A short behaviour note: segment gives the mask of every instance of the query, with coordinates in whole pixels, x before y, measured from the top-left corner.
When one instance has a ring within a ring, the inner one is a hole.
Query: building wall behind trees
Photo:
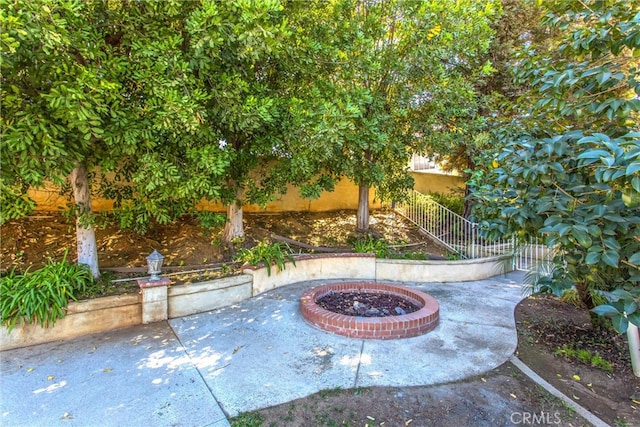
[[[412,173],[414,180],[414,190],[425,194],[429,193],[456,194],[463,196],[465,188],[465,181],[463,177],[454,174],[444,173],[440,171],[424,172],[417,171]]]
[[[358,206],[358,186],[344,177],[336,186],[334,192],[324,192],[318,199],[312,200],[303,199],[295,188],[290,186],[288,192],[267,204],[265,208],[255,205],[248,205],[243,208],[247,212],[266,212],[305,211],[316,212],[338,210],[355,210]],[[424,193],[436,192],[446,194],[451,194],[457,192],[461,195],[464,188],[464,180],[459,176],[434,172],[413,172],[415,190]],[[66,206],[70,201],[66,196],[60,194],[59,188],[49,184],[46,188],[37,190],[33,189],[29,190],[29,195],[36,202],[38,211],[58,211]],[[98,211],[110,211],[113,207],[112,201],[101,198],[93,199],[93,210]],[[197,208],[219,212],[225,212],[225,208],[221,203],[201,202]],[[373,189],[370,193],[370,200],[373,210],[382,207],[382,203],[375,198]]]

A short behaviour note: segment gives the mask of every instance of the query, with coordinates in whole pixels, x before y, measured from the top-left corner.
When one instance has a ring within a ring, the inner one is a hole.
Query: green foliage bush
[[[421,251],[412,251],[410,252],[400,252],[392,254],[391,258],[396,259],[412,260],[417,261],[427,260],[431,259],[428,253]]]
[[[436,202],[444,206],[458,215],[462,215],[464,211],[464,198],[460,196],[438,193],[429,193],[428,196],[432,198]]]
[[[82,289],[78,289],[76,294],[74,296],[80,300],[96,298],[134,292],[139,292],[139,287],[135,281],[125,282],[114,282],[114,280],[118,278],[117,274],[111,271],[103,270],[99,278],[94,278],[93,282]]]
[[[210,231],[218,227],[223,226],[226,220],[226,216],[218,213],[204,210],[200,210],[195,213],[201,227],[206,230]]]
[[[0,295],[1,323],[8,328],[9,332],[19,323],[38,324],[43,327],[53,326],[57,320],[65,316],[69,300],[77,300],[79,294],[85,291],[94,284],[94,279],[89,269],[83,266],[66,262],[66,253],[64,259],[59,262],[49,261],[46,266],[38,270],[17,275],[14,270],[0,278]]]
[[[473,194],[472,201],[483,237],[491,239],[511,235],[522,237],[543,235],[547,246],[556,248],[555,267],[552,276],[540,276],[540,285],[558,295],[573,289],[577,291],[582,306],[611,319],[617,331],[626,332],[629,322],[640,326],[640,232],[640,132],[638,117],[640,110],[640,70],[637,66],[640,32],[637,8],[623,0],[603,2],[543,2],[548,11],[542,21],[554,41],[555,49],[547,52],[528,45],[518,53],[513,70],[518,82],[531,87],[511,118],[495,132],[495,146],[503,148],[499,154],[490,153],[478,162],[484,164],[484,170],[476,170],[468,184]],[[595,291],[608,298],[606,304],[599,304],[593,297]]]
[[[255,246],[249,249],[243,248],[239,249],[234,259],[249,265],[256,266],[264,263],[267,269],[268,275],[271,275],[271,266],[275,264],[278,272],[285,269],[287,260],[295,266],[295,260],[293,257],[293,252],[289,246],[285,243],[280,242],[270,243],[266,240],[264,240]]]
[[[582,302],[578,293],[576,289],[569,289],[562,294],[560,298],[562,301],[573,305],[577,307],[581,307]],[[608,302],[607,298],[602,295],[602,293],[597,290],[589,290],[590,296],[594,302],[596,306],[604,304]]]
[[[25,195],[15,189],[0,182],[0,204],[2,208],[0,211],[0,224],[3,224],[9,220],[21,218],[32,212],[36,206],[35,202]]]
[[[373,253],[376,257],[381,258],[388,258],[391,252],[391,249],[389,245],[386,241],[379,239],[375,239],[373,236],[369,235],[367,237],[358,239],[354,242],[353,247],[354,252],[359,253]]]

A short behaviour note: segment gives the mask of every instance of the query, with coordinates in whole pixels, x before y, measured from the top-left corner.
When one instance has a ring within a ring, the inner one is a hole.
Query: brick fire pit
[[[301,312],[304,319],[312,325],[329,332],[353,338],[378,339],[389,339],[408,338],[424,334],[432,330],[438,325],[439,317],[439,304],[436,299],[425,293],[406,287],[384,282],[343,282],[319,286],[306,291],[301,298]],[[419,306],[420,310],[408,314],[379,317],[372,317],[350,316],[329,311],[319,306],[316,301],[330,292],[355,292],[393,294],[410,301]]]

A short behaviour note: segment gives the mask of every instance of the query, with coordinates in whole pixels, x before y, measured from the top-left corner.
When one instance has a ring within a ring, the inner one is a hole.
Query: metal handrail
[[[550,249],[543,244],[540,239],[534,238],[525,244],[516,244],[515,238],[510,237],[489,241],[480,236],[478,224],[470,221],[437,202],[430,197],[417,191],[413,190],[405,201],[394,203],[395,211],[417,225],[424,232],[442,245],[448,250],[466,259],[471,259],[504,254],[513,255],[513,269],[529,270],[536,262],[550,262]]]

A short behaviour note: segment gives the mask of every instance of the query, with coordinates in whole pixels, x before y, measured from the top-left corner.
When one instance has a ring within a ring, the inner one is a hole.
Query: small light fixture
[[[156,281],[160,280],[159,274],[161,273],[161,269],[163,262],[164,257],[158,252],[154,248],[154,250],[150,255],[146,257],[148,268],[148,272],[150,276],[149,281]]]

